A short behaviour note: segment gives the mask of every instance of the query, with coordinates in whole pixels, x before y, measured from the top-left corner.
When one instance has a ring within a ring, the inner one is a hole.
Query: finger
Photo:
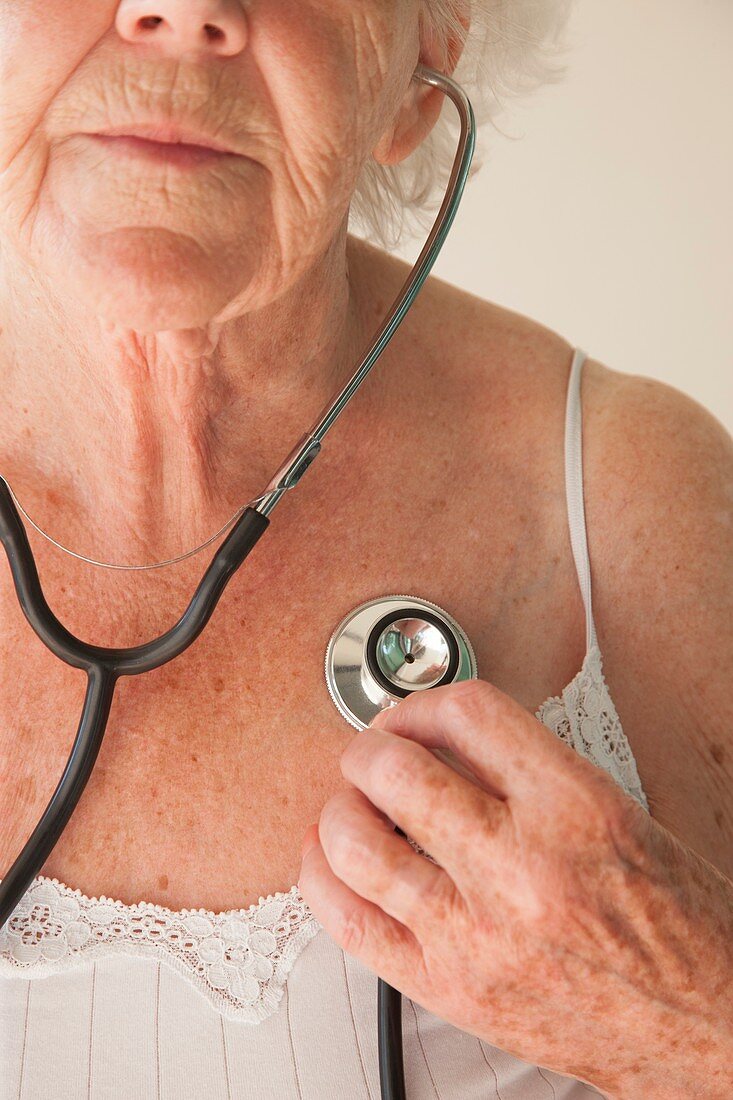
[[[413,980],[423,973],[424,966],[421,947],[413,933],[375,904],[362,898],[339,878],[331,868],[321,845],[317,840],[305,854],[302,861],[298,887],[314,915],[327,933],[344,951],[360,960],[366,966],[396,988],[404,988],[411,974]]]
[[[368,727],[391,731],[427,747],[450,751],[474,773],[487,790],[499,797],[525,799],[546,786],[549,780],[573,770],[577,754],[515,700],[488,682],[481,680],[468,680],[409,694],[397,704],[378,713]]]
[[[463,906],[460,893],[445,871],[414,850],[407,841],[396,834],[390,821],[354,786],[337,793],[323,807],[319,823],[320,841],[331,869],[348,886],[362,897],[376,904],[385,912],[410,929],[421,943],[425,943],[434,935],[436,920],[447,920]]]
[[[507,803],[496,799],[473,783],[460,776],[424,746],[390,731],[372,727],[362,731],[349,744],[341,758],[341,770],[344,777],[366,795],[368,799],[437,860],[463,894],[472,890],[478,868],[489,860],[496,866],[504,850],[495,842],[509,815]]]

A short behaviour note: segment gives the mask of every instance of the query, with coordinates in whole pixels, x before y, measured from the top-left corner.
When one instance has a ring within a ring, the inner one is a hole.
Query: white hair
[[[530,94],[546,83],[556,83],[564,77],[568,65],[557,60],[569,49],[562,37],[573,0],[473,0],[470,4],[470,27],[467,35],[457,13],[466,9],[466,0],[422,0],[422,17],[428,21],[446,57],[450,38],[463,44],[462,54],[452,75],[468,94],[476,117],[477,129],[489,121],[501,134],[493,119],[506,108],[505,98]],[[387,248],[396,245],[404,236],[427,232],[442,198],[456,153],[458,129],[456,111],[443,109],[435,127],[418,149],[398,165],[380,165],[370,156],[361,171],[350,210],[350,229],[354,221],[361,235]],[[482,165],[479,140],[468,180],[475,175]]]

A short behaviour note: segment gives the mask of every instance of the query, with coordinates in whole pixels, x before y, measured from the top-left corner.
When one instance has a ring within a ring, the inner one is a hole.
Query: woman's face
[[[125,0],[0,0],[0,240],[50,284],[54,294],[101,318],[144,331],[201,325],[262,306],[282,293],[323,253],[342,225],[361,166],[377,145],[386,154],[396,117],[410,117],[419,86],[409,79],[420,54],[418,0]],[[92,136],[113,127],[171,122],[221,141],[235,152],[208,156],[198,164],[180,164],[131,150],[128,143]]]

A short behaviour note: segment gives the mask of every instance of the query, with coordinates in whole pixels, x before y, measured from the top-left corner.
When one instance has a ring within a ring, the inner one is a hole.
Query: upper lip
[[[164,143],[182,143],[200,146],[223,152],[237,152],[232,146],[219,138],[215,138],[190,126],[168,121],[157,123],[127,123],[94,131],[94,133],[107,136],[133,136]]]

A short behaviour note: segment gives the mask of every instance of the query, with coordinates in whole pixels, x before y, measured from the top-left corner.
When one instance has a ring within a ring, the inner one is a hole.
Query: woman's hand
[[[733,1096],[733,883],[655,822],[609,775],[581,757],[519,704],[486,681],[473,680],[411,694],[357,735],[342,755],[342,774],[353,785],[332,797],[306,835],[299,887],[317,919],[337,943],[401,992],[441,1018],[529,1062],[577,1077],[622,1100]],[[393,829],[393,822],[433,858],[421,855]]]

